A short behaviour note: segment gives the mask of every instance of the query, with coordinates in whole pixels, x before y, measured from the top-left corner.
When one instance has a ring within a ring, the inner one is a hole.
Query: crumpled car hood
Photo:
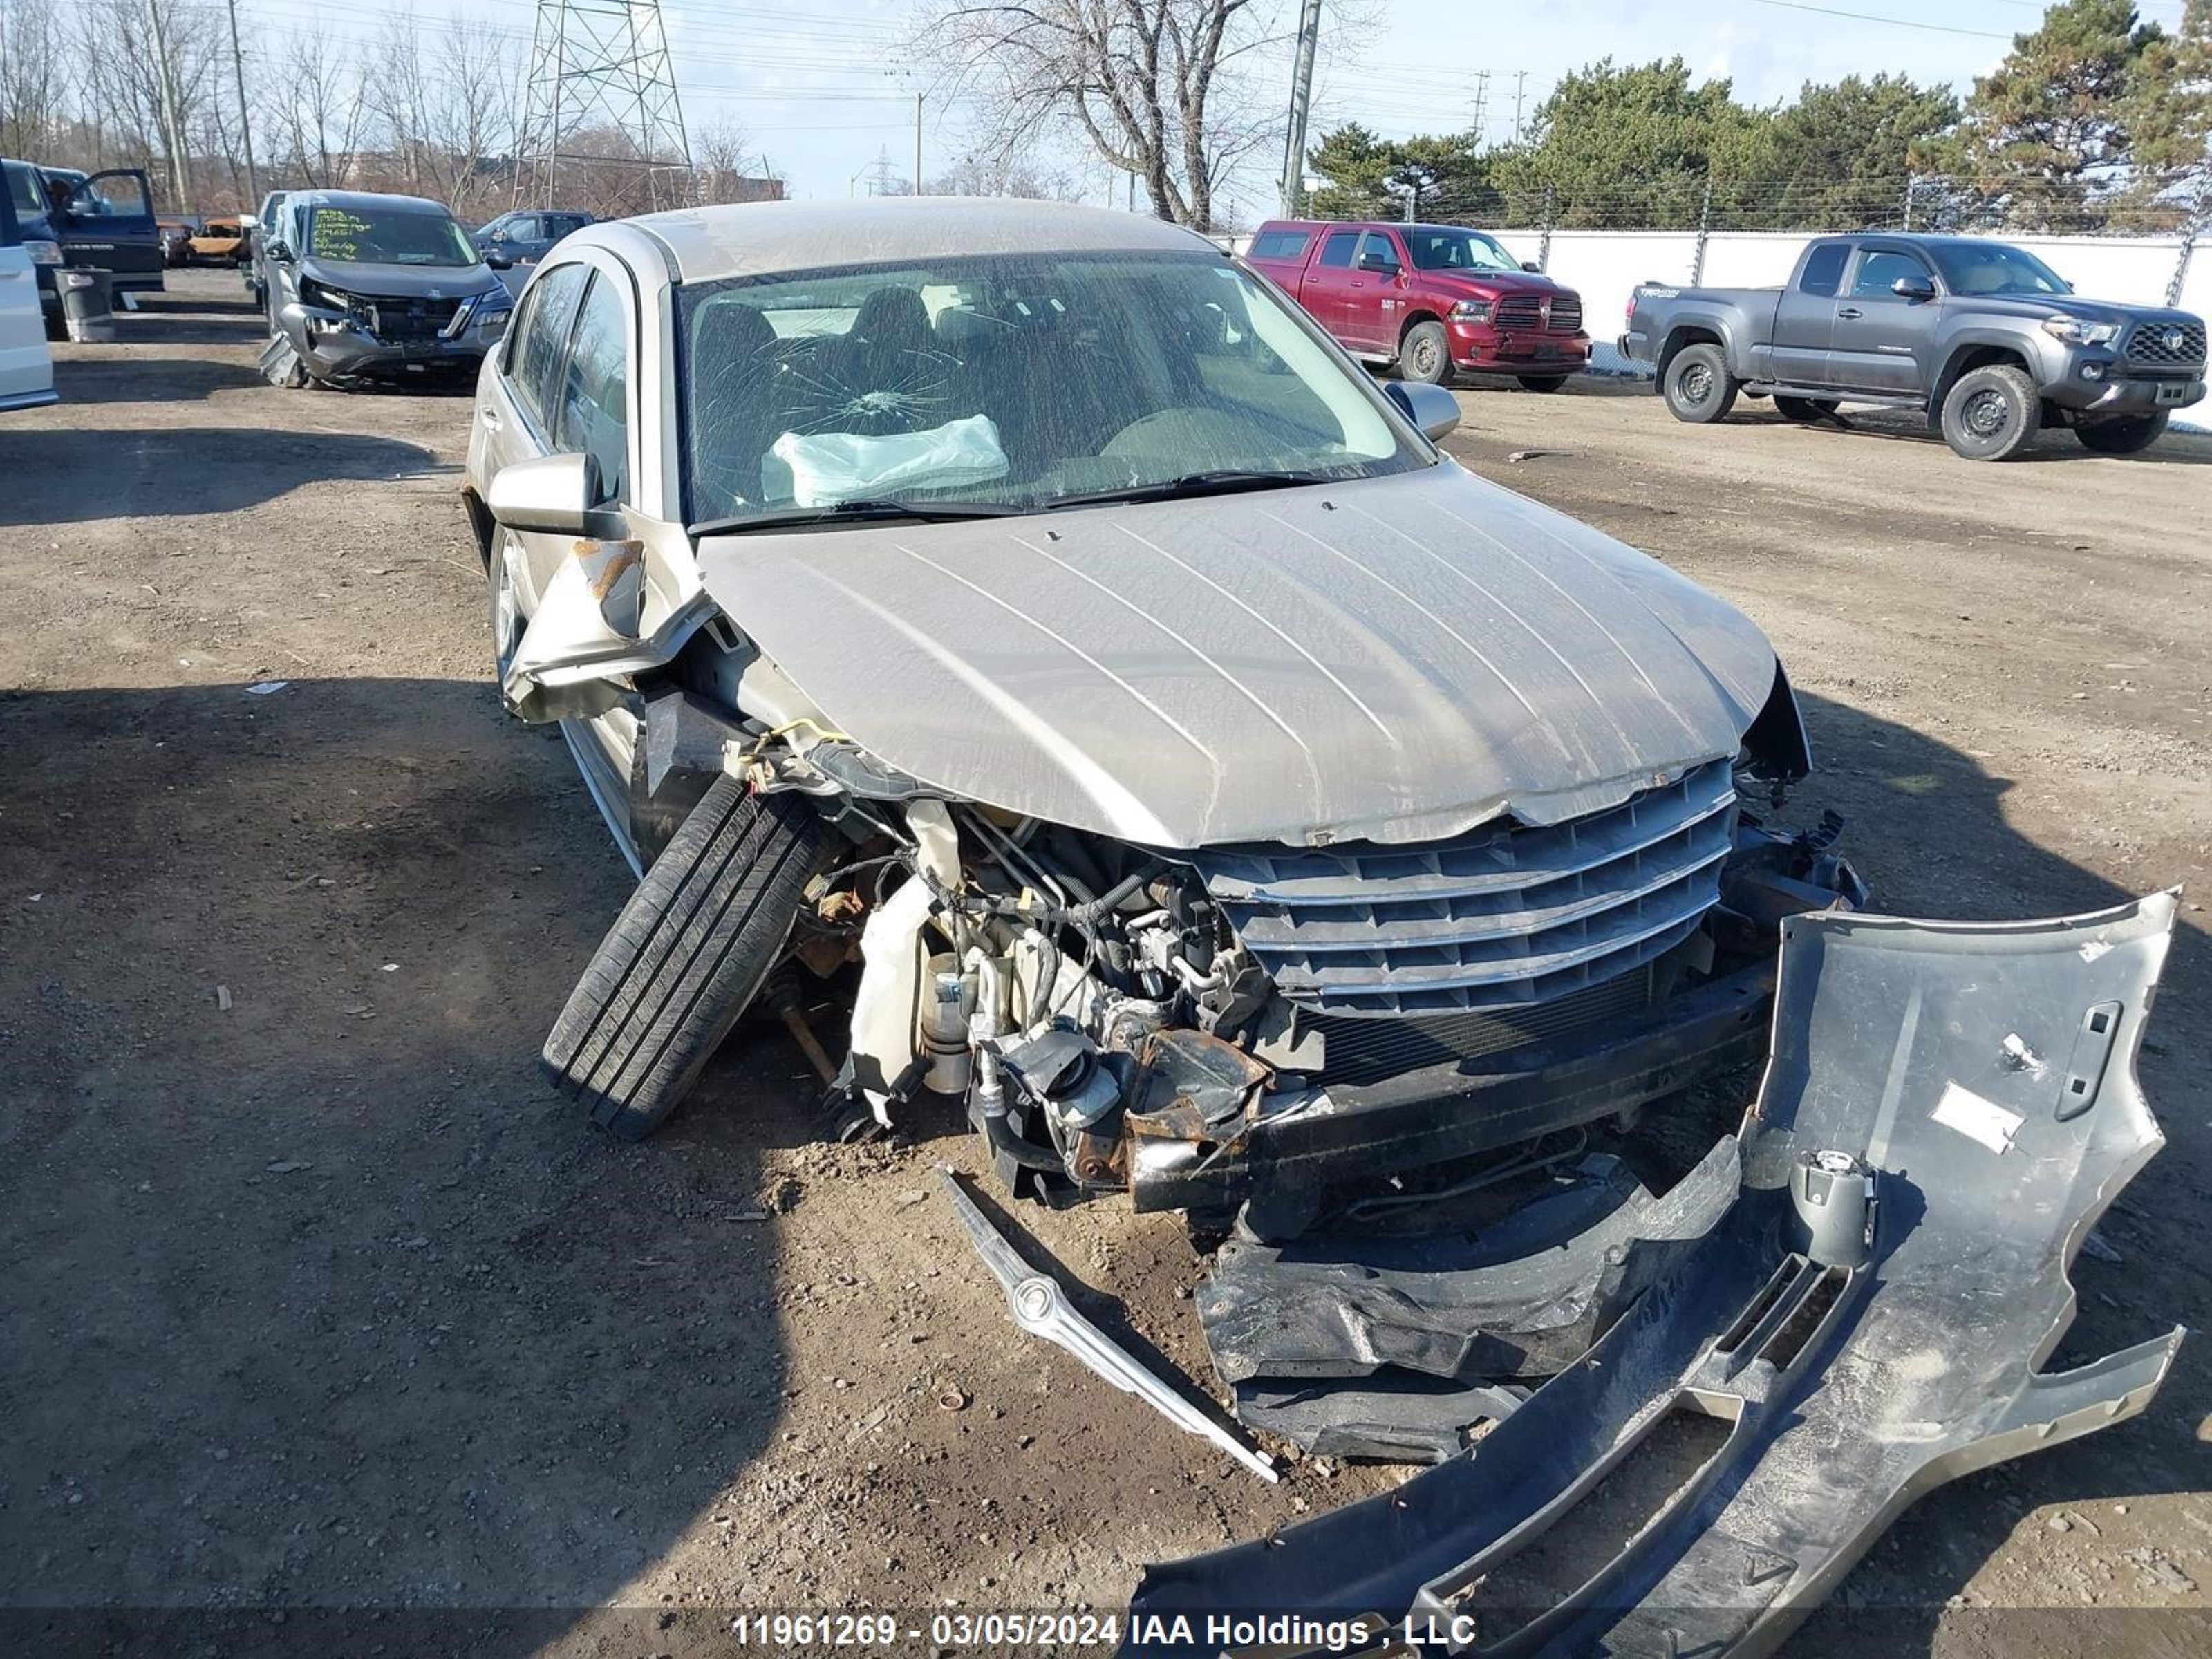
[[[1773,650],[1742,614],[1646,556],[1448,463],[1411,474],[1279,491],[948,524],[712,537],[698,552],[706,591],[832,722],[884,762],[950,794],[1126,840],[1174,849],[1239,842],[1425,841],[1456,834],[1500,814],[1549,823],[1606,807],[1693,763],[1733,754],[1776,681]]]
[[[384,297],[459,299],[489,292],[504,286],[487,266],[432,266],[336,260],[311,257],[301,259],[300,269],[302,276],[343,292]]]

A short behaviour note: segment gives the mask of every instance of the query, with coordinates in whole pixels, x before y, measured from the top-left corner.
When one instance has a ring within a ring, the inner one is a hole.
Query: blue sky
[[[1324,1],[1325,58],[1316,112],[1322,122],[1354,118],[1389,136],[1465,128],[1474,118],[1478,71],[1489,70],[1484,128],[1495,142],[1512,136],[1516,84],[1529,111],[1559,76],[1603,55],[1630,62],[1681,54],[1701,76],[1731,76],[1739,97],[1763,102],[1790,96],[1804,81],[1891,70],[1965,86],[2001,58],[2014,33],[2036,27],[2043,9],[2037,0],[1949,0],[1940,9],[1911,0],[1713,0],[1659,5],[1646,0],[1564,0],[1559,3],[1437,3],[1437,0],[1361,0],[1375,27],[1360,28],[1357,45],[1334,30],[1340,11]],[[912,87],[890,51],[909,12],[906,0],[778,0],[775,8],[684,3],[665,9],[687,109],[693,120],[737,119],[802,196],[846,195],[885,147],[900,177],[912,173]],[[924,110],[925,170],[961,149],[959,112]],[[2171,27],[2179,21],[2182,0],[2148,0],[2138,10]],[[1265,198],[1272,161],[1239,193]],[[1104,200],[1107,169],[1085,164]],[[1289,51],[1280,52],[1279,84],[1287,87]],[[1832,12],[1871,13],[1893,21],[1863,21]]]
[[[1339,27],[1347,11],[1323,0],[1324,64],[1318,83],[1316,126],[1356,118],[1389,136],[1464,129],[1474,120],[1479,71],[1489,70],[1484,130],[1496,142],[1512,136],[1516,84],[1529,111],[1559,75],[1607,54],[1625,63],[1681,54],[1701,76],[1731,76],[1738,96],[1762,103],[1788,96],[1804,81],[1891,70],[1964,86],[2002,57],[2013,33],[2036,27],[2039,0],[1524,0],[1504,6],[1477,0],[1357,0],[1362,27]],[[691,125],[740,125],[799,196],[833,198],[862,189],[881,152],[901,179],[913,173],[915,77],[898,52],[914,0],[764,0],[762,4],[663,0],[686,116]],[[527,38],[534,0],[421,0],[421,15],[459,12]],[[924,106],[925,172],[935,170],[964,149],[961,109]],[[302,12],[342,15],[356,27],[385,9],[374,0],[250,0],[295,24]],[[1267,211],[1278,147],[1230,192],[1249,216]],[[1072,152],[1066,159],[1104,200],[1109,182],[1104,165]],[[2183,0],[2139,0],[2142,15],[2173,26]],[[1267,70],[1271,95],[1287,87],[1290,52],[1283,46]]]

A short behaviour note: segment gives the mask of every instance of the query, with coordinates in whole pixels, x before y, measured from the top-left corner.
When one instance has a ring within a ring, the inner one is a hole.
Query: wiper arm
[[[828,506],[725,518],[692,526],[694,535],[738,533],[842,522],[897,520],[933,523],[1013,515],[1030,510],[995,502],[937,502],[862,499],[836,502]]]
[[[1275,471],[1221,469],[1187,474],[1165,481],[1061,496],[1042,504],[1047,510],[1097,504],[1166,501],[1237,492],[1295,487],[1333,481],[1329,474],[1314,471]]]

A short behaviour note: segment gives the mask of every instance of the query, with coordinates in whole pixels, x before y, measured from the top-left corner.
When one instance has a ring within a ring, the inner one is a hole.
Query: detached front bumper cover
[[[2069,1265],[2100,1214],[2162,1142],[2134,1077],[2133,1059],[2170,936],[2172,895],[2091,916],[1999,925],[1930,923],[1860,915],[1804,915],[1785,921],[1771,1066],[1742,1132],[1743,1185],[1735,1205],[1584,1358],[1543,1387],[1468,1452],[1376,1498],[1255,1543],[1146,1571],[1132,1602],[1131,1645],[1172,1649],[1209,1614],[1372,1616],[1387,1634],[1483,1655],[1735,1656],[1769,1653],[1827,1595],[1909,1502],[1942,1481],[2138,1414],[2166,1376],[2182,1330],[2061,1373],[2039,1370],[2073,1319]]]

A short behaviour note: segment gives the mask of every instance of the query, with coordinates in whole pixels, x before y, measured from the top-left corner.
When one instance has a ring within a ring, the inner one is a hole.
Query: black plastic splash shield
[[[2174,918],[2172,894],[2093,916],[1996,925],[1923,922],[1861,915],[1803,915],[1786,921],[1771,1064],[1742,1134],[1743,1191],[1722,1221],[1599,1342],[1468,1452],[1375,1498],[1259,1541],[1146,1571],[1132,1614],[1372,1613],[1400,1640],[1407,1621],[1445,1648],[1485,1656],[1740,1656],[1768,1653],[1823,1599],[1907,1504],[1944,1480],[2140,1413],[2166,1375],[2182,1330],[2063,1373],[2040,1371],[2075,1312],[2067,1267],[2094,1222],[2161,1143],[2132,1066]],[[1790,1196],[1791,1164],[1808,1151],[1850,1153],[1875,1171],[1874,1245],[1864,1261],[1812,1261]],[[1693,1459],[1670,1443],[1686,1424],[1705,1437]],[[1644,1455],[1664,1438],[1675,1465],[1655,1476]]]

